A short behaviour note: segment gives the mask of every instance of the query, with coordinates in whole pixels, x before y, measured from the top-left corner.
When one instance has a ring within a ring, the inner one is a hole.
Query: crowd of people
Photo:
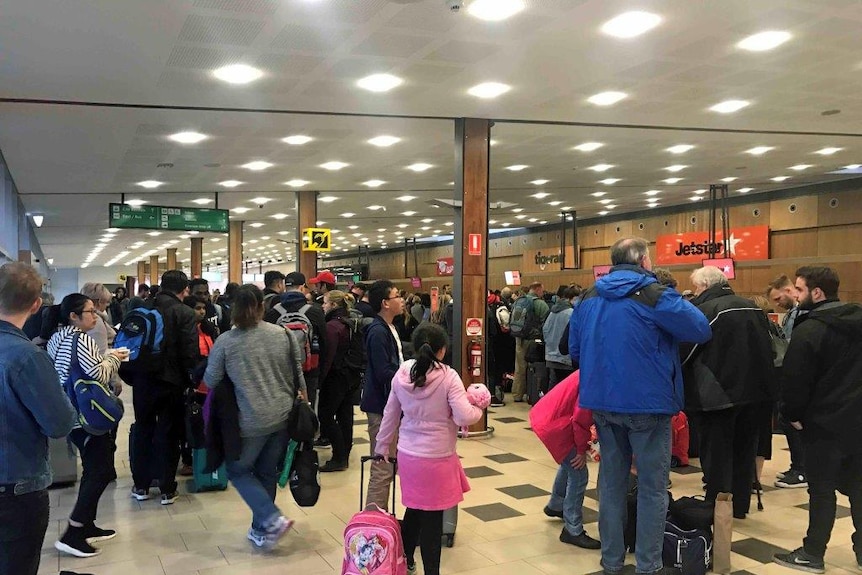
[[[76,557],[98,555],[96,543],[117,536],[114,530],[97,526],[99,500],[115,473],[116,428],[100,432],[84,424],[68,391],[75,378],[85,378],[120,396],[124,382],[133,387],[134,424],[129,443],[133,484],[130,496],[145,502],[157,486],[161,505],[171,505],[178,497],[177,474],[191,473],[184,407],[188,393],[227,394],[234,399],[236,425],[225,433],[227,475],[253,515],[246,537],[258,548],[272,548],[294,524],[275,504],[277,475],[288,445],[288,416],[297,401],[309,402],[321,421],[315,448],[332,448],[323,473],[349,469],[356,404],[366,414],[372,464],[365,506],[388,511],[395,466],[402,485],[404,551],[409,572],[416,571],[415,548],[419,546],[426,575],[439,575],[443,513],[457,505],[470,488],[455,449],[458,428],[478,421],[487,405],[469,393],[451,362],[454,302],[447,286],[436,295],[404,293],[390,280],[354,284],[342,291],[329,271],[308,279],[301,273],[267,272],[264,286],[228,284],[223,295],[210,293],[208,283],[177,270],[165,271],[158,286],[142,285],[131,299],[121,287],[112,294],[101,284],[87,284],[55,305],[48,305],[35,270],[20,263],[0,267],[0,409],[9,429],[0,443],[0,573],[13,572],[36,573],[48,519],[46,487],[51,483],[46,437],[65,437],[79,451],[83,467],[77,499],[56,549]],[[560,465],[545,514],[565,520],[560,541],[587,549],[601,549],[601,566],[607,575],[620,573],[625,559],[624,529],[631,478],[637,476],[636,572],[660,572],[671,458],[671,418],[687,413],[703,470],[706,501],[731,492],[735,519],[749,514],[752,486],[759,489],[764,459],[770,459],[774,417],[777,413],[791,452],[791,466],[776,479],[777,488],[807,487],[810,495],[809,529],[802,546],[774,561],[819,574],[835,516],[837,489],[849,495],[855,527],[854,548],[862,568],[862,448],[845,438],[862,434],[862,307],[838,301],[838,274],[826,267],[803,267],[770,283],[756,302],[735,294],[718,267],[695,269],[686,295],[668,270],[653,269],[646,240],[626,237],[611,248],[612,270],[587,289],[572,283],[549,295],[539,281],[518,292],[507,287],[487,294],[487,383],[491,405],[502,406],[509,383],[514,402],[531,401],[531,425]],[[115,347],[116,326],[140,310],[156,310],[164,324],[159,359],[144,370],[129,360],[129,350]],[[584,531],[582,513],[591,425],[601,446],[599,540]],[[786,313],[779,326],[766,316],[777,308]],[[33,446],[26,454],[10,447],[22,440]],[[527,393],[537,376],[541,399]]]

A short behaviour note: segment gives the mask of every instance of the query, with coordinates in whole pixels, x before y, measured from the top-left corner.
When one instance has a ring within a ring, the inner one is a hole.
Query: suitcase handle
[[[384,457],[376,454],[372,456],[361,456],[360,477],[360,502],[359,507],[360,511],[364,508],[363,504],[364,498],[364,486],[365,482],[364,477],[365,463],[369,461],[384,461]],[[392,506],[391,513],[395,515],[396,494],[397,474],[397,458],[390,458],[390,461],[393,466],[392,491]]]

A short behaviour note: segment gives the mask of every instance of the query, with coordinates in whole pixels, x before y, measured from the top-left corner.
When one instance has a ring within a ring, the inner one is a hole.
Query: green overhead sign
[[[201,208],[170,207],[145,205],[141,206],[132,206],[127,204],[109,203],[109,227],[179,231],[193,231],[227,233],[229,229],[229,212],[225,210]]]

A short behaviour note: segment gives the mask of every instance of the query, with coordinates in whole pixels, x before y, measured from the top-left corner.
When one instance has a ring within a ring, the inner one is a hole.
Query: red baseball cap
[[[327,271],[321,272],[315,277],[308,280],[308,283],[312,284],[321,283],[332,284],[332,285],[336,284],[336,278],[331,272]]]

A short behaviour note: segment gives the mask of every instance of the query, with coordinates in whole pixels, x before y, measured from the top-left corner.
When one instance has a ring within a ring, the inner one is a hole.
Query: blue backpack
[[[73,335],[72,352],[68,375],[64,388],[73,406],[78,413],[78,421],[87,432],[96,435],[100,435],[108,432],[115,428],[124,414],[123,402],[105,385],[88,377],[81,366],[78,357],[78,347],[81,333],[77,332]]]
[[[164,339],[164,323],[162,315],[156,308],[137,308],[128,312],[123,320],[114,342],[114,348],[125,347],[129,349],[129,362],[123,366],[123,371],[144,372],[152,373],[160,370],[163,363]]]

